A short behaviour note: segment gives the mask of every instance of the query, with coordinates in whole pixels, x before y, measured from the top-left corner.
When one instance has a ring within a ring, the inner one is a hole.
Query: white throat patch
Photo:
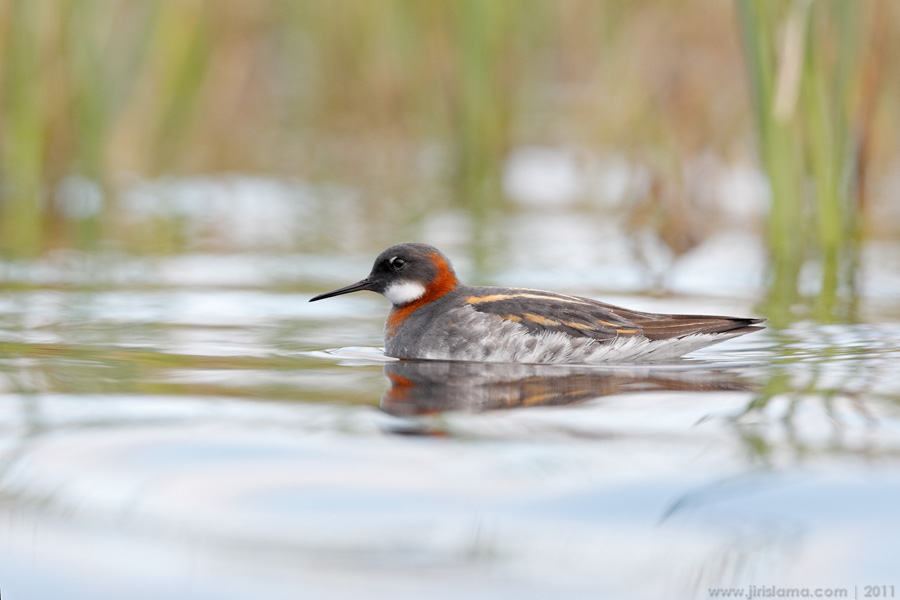
[[[394,283],[385,289],[383,294],[394,306],[402,306],[412,302],[422,297],[425,292],[425,288],[418,282],[406,280]]]

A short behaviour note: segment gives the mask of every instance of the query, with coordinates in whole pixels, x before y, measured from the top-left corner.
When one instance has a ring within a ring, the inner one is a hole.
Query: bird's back
[[[409,315],[402,327],[385,333],[386,350],[389,355],[403,358],[542,363],[594,363],[620,361],[671,359],[708,345],[758,330],[760,319],[694,315],[656,314],[631,310],[582,297],[530,289],[460,286],[451,293]]]

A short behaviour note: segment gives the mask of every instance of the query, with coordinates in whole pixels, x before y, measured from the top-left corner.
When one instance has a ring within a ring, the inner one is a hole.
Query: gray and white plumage
[[[425,244],[407,243],[389,247],[377,259],[370,275],[356,284],[317,296],[310,301],[361,290],[375,291],[386,296],[394,304],[385,326],[385,353],[400,358],[529,363],[596,363],[664,360],[678,357],[702,347],[761,329],[761,319],[717,316],[657,314],[630,310],[587,298],[537,290],[499,287],[469,286],[460,283],[446,257],[435,248]]]

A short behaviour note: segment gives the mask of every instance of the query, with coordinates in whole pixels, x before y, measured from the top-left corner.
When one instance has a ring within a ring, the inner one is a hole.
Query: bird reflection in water
[[[478,412],[500,409],[536,406],[558,406],[574,404],[600,397],[629,392],[660,391],[751,391],[755,386],[731,370],[720,368],[672,368],[652,366],[632,367],[605,367],[411,360],[386,363],[384,370],[392,385],[382,398],[381,406],[385,412],[398,416],[419,415],[449,411]]]

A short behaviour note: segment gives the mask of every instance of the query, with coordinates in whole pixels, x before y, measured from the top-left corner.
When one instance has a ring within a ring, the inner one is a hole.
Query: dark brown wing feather
[[[609,340],[626,335],[634,335],[639,332],[632,323],[606,310],[604,306],[588,299],[559,295],[540,291],[497,288],[475,288],[480,294],[468,296],[469,302],[475,310],[518,323],[534,333],[561,332],[577,337],[588,337],[599,340]]]
[[[764,327],[756,325],[765,319],[702,315],[681,315],[640,313],[626,310],[620,312],[625,312],[636,326],[640,327],[644,336],[651,340],[661,340],[681,337],[694,334],[724,334],[739,335],[759,330]]]
[[[642,335],[651,340],[659,340],[682,337],[687,335],[725,333],[738,335],[762,329],[754,324],[764,321],[762,319],[699,315],[676,315],[639,312],[585,298],[540,291],[503,288],[471,288],[472,293],[466,297],[469,303],[475,310],[519,323],[534,333],[556,331],[579,337],[589,337],[600,341]]]

